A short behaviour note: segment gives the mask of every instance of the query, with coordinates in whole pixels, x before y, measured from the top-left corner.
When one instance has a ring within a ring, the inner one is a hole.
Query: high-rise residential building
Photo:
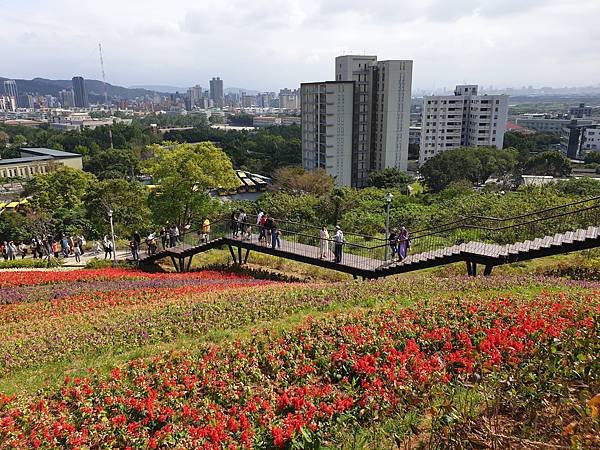
[[[317,83],[302,83],[301,88],[302,106],[301,110],[302,130],[302,151],[303,167],[308,170],[324,169],[328,175],[335,177],[337,185],[348,186],[352,184],[352,161],[355,82],[350,81],[330,81]]]
[[[300,93],[298,89],[293,90],[285,88],[287,89],[281,89],[279,93],[279,108],[291,110],[295,110],[300,108]]]
[[[202,95],[203,97],[203,88],[199,85],[194,86],[188,89],[188,96],[191,108],[190,109],[195,108],[193,107],[203,108]]]
[[[214,107],[222,108],[224,105],[224,94],[223,81],[218,77],[213,77],[210,81],[210,99],[213,100]]]
[[[353,99],[352,105],[344,103],[344,109],[336,110],[332,119],[327,120],[331,127],[337,117],[347,117],[349,107],[352,109],[351,140],[343,140],[347,151],[337,152],[350,160],[338,166],[351,171],[341,177],[337,171],[337,167],[325,164],[326,172],[336,177],[336,184],[358,187],[365,186],[370,172],[392,167],[407,171],[413,62],[408,60],[399,60],[377,61],[377,56],[355,55],[348,55],[335,58],[335,83],[352,83]],[[303,134],[303,155],[304,167],[308,170],[312,169],[310,161],[317,159],[310,153],[316,150],[310,142],[311,134]],[[310,86],[320,85],[324,83],[304,83],[302,87],[301,97],[302,127],[306,127],[304,110],[312,100],[308,94],[312,89]],[[325,150],[336,147],[330,142]],[[345,122],[344,133],[349,124]]]
[[[31,95],[25,93],[21,93],[17,98],[17,107],[22,108],[29,109],[33,109],[35,104],[34,97]]]
[[[504,136],[506,129],[508,110],[508,95],[478,95],[478,85],[458,85],[453,96],[425,96],[423,101],[422,126],[420,147],[419,166],[439,153],[452,148],[492,146],[501,149],[503,145]]]
[[[74,107],[85,108],[89,107],[88,94],[86,89],[85,82],[84,78],[80,76],[72,77],[73,90],[74,96]]]
[[[74,93],[72,89],[67,89],[69,90],[61,90],[59,93],[59,99],[62,107],[65,108],[70,108],[75,106],[75,104]]]
[[[15,103],[18,96],[18,92],[16,82],[15,80],[5,80],[3,84],[4,86],[4,92],[6,96],[11,97],[15,99]]]

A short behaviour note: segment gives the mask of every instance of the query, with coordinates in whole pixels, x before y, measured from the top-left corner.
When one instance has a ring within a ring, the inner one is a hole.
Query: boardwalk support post
[[[247,248],[246,251],[243,264],[246,264],[249,256],[250,250],[251,249]]]
[[[193,257],[193,255],[190,255],[189,258],[186,268],[186,272],[189,272],[190,270]]]
[[[492,272],[492,270],[494,266],[492,265],[486,265],[484,271],[484,276],[490,276]]]
[[[242,250],[241,246],[238,246],[238,265],[241,266],[242,264]]]
[[[472,261],[466,261],[467,271],[468,276],[472,276],[473,277],[477,276],[477,263]]]
[[[228,247],[233,260],[234,264],[237,264],[237,260],[233,249],[232,245],[228,244]]]
[[[174,256],[170,256],[171,259],[174,266],[176,270],[176,272],[180,272],[180,269],[176,261]]]

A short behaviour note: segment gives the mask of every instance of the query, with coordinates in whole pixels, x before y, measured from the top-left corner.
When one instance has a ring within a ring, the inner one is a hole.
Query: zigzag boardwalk
[[[333,240],[328,242],[329,249],[327,258],[321,259],[320,241],[318,237],[318,227],[290,222],[279,222],[282,233],[280,248],[274,249],[259,240],[259,226],[251,225],[251,233],[243,238],[233,236],[228,220],[218,220],[213,224],[212,237],[208,242],[198,243],[197,234],[188,233],[181,244],[141,259],[139,265],[143,267],[160,259],[170,257],[177,271],[189,270],[193,256],[215,248],[227,246],[234,262],[241,265],[247,261],[250,250],[335,270],[366,278],[376,278],[464,261],[469,274],[475,276],[478,264],[484,265],[484,275],[489,275],[494,266],[596,247],[600,247],[600,196],[591,199],[506,218],[471,216],[457,221],[414,233],[411,239],[412,253],[401,262],[385,260],[385,239],[354,234],[347,234],[341,263],[333,262]],[[459,242],[464,231],[480,236],[482,241]],[[525,236],[529,239],[509,244],[501,244],[513,235]]]

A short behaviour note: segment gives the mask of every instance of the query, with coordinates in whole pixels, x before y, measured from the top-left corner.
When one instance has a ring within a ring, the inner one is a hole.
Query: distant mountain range
[[[56,97],[61,90],[72,88],[72,80],[53,80],[41,78],[35,78],[31,80],[16,79],[17,89],[19,93],[27,93],[41,95],[52,95]],[[126,99],[132,99],[156,93],[165,95],[170,92],[166,91],[140,88],[129,88],[107,84],[107,90],[109,97],[114,97]],[[102,81],[90,79],[86,79],[85,84],[91,102],[101,101],[104,96],[104,86]],[[0,76],[0,84],[7,79]]]
[[[170,93],[175,93],[177,92],[182,93],[186,92],[188,88],[171,86],[169,85],[136,85],[128,87],[131,89],[141,89],[155,92]]]
[[[129,87],[118,86],[107,83],[107,91],[110,98],[132,99],[157,93],[161,95],[166,95],[177,92],[181,93],[185,93],[188,88],[165,85],[140,85]],[[51,95],[58,97],[60,91],[66,89],[72,89],[72,80],[55,80],[40,78],[35,78],[31,80],[15,79],[19,93],[25,93],[41,95]],[[88,96],[91,102],[101,102],[104,97],[104,86],[102,81],[90,79],[86,79],[85,84],[88,91]],[[260,91],[233,87],[224,89],[225,94],[244,92],[249,95],[256,95]],[[0,95],[3,94],[2,82],[9,78],[0,77]]]

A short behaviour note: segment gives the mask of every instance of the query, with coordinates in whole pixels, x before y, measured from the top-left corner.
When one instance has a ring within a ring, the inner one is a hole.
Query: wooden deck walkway
[[[411,255],[401,262],[395,261],[387,261],[354,253],[359,252],[375,254],[373,250],[365,247],[355,246],[354,251],[347,251],[353,244],[345,244],[341,263],[336,263],[333,258],[333,251],[328,252],[329,257],[321,260],[319,247],[302,243],[289,239],[281,238],[281,248],[274,249],[259,241],[256,233],[247,239],[235,238],[231,236],[220,237],[198,245],[185,244],[164,250],[140,260],[142,266],[170,257],[178,271],[184,271],[190,267],[192,256],[216,248],[227,246],[235,263],[242,264],[246,262],[251,251],[259,252],[351,274],[357,277],[376,278],[464,261],[470,275],[476,275],[478,263],[485,267],[484,274],[490,274],[493,267],[504,264],[597,247],[600,247],[600,226],[587,228],[506,245],[501,245],[476,242],[470,242]]]

